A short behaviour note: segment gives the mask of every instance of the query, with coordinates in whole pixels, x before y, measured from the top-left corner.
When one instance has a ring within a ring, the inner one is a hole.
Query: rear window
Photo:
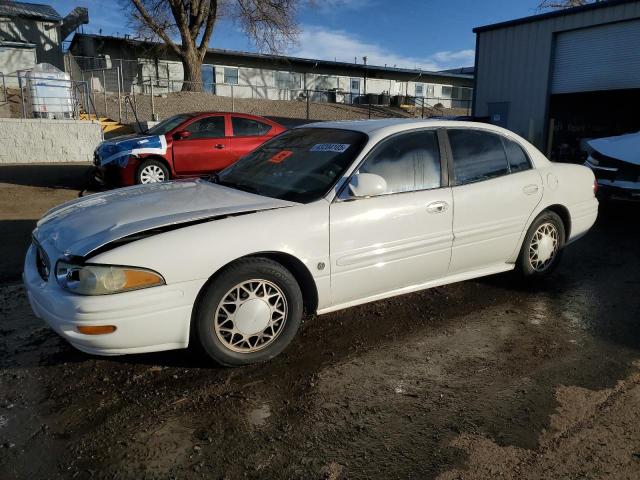
[[[223,185],[261,195],[303,203],[307,203],[318,199],[325,195],[353,162],[364,146],[368,137],[360,132],[339,129],[319,128],[298,128],[285,132],[266,143],[219,174],[218,182]]]
[[[232,116],[232,127],[234,136],[257,136],[266,135],[270,131],[272,127],[265,123],[256,120],[245,118]]]
[[[509,167],[503,145],[500,137],[492,133],[476,130],[452,129],[448,131],[454,164],[455,185],[462,185],[498,177],[509,173]]]
[[[510,167],[511,173],[516,173],[522,171],[529,170],[531,166],[529,159],[520,145],[504,137],[502,139]]]

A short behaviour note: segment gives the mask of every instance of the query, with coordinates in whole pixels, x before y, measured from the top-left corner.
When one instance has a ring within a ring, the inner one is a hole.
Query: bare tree
[[[140,35],[152,37],[161,41],[181,59],[184,69],[184,77],[183,90],[202,90],[201,67],[217,21],[223,18],[233,21],[240,27],[261,51],[278,52],[295,41],[298,34],[296,16],[299,0],[122,0],[127,8],[135,28]]]
[[[557,9],[562,9],[575,7],[585,5],[591,3],[596,3],[600,1],[606,1],[604,0],[542,0],[538,5],[538,10]]]

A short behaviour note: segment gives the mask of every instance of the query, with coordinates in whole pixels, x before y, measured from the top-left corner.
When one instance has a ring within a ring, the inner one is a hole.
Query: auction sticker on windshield
[[[293,154],[293,152],[289,150],[283,150],[272,156],[269,160],[270,163],[280,163]]]
[[[337,144],[327,143],[325,144],[317,144],[313,146],[310,150],[312,152],[329,152],[342,153],[346,151],[350,146],[350,144]]]

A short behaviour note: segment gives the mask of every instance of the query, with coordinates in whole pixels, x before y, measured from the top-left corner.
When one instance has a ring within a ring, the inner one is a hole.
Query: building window
[[[472,89],[471,88],[463,87],[452,87],[452,91],[451,96],[452,99],[467,101],[471,100],[472,93]]]
[[[424,95],[424,88],[423,84],[416,84],[415,87],[415,96],[418,97],[423,97]]]
[[[301,75],[291,72],[275,71],[275,84],[276,88],[283,89],[292,89],[301,88]]]
[[[238,83],[238,68],[226,67],[224,69],[224,83],[227,84],[237,85]]]
[[[452,97],[452,93],[453,87],[451,86],[442,86],[442,97],[446,98],[450,98]]]
[[[428,98],[432,98],[435,96],[434,85],[427,85],[427,96]]]
[[[317,90],[324,91],[333,89],[337,88],[337,77],[325,76],[317,76],[315,84],[315,89]]]
[[[203,91],[210,93],[214,93],[215,89],[214,85],[215,81],[215,66],[208,64],[203,64],[201,68],[201,80],[203,84]]]

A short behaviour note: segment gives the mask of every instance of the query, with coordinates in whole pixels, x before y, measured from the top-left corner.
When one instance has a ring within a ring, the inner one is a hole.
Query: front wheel
[[[162,162],[155,160],[146,160],[138,167],[136,175],[136,184],[145,184],[162,182],[169,179],[169,172],[166,166]]]
[[[268,361],[283,351],[293,339],[300,325],[303,309],[303,302],[301,290],[293,275],[279,263],[265,258],[248,258],[236,262],[225,269],[208,285],[197,307],[194,330],[201,347],[216,362],[225,366],[239,366]]]
[[[538,216],[531,225],[526,235],[518,258],[516,267],[520,274],[526,279],[542,278],[548,275],[556,268],[560,261],[565,240],[565,228],[562,220],[555,212],[545,211]]]

